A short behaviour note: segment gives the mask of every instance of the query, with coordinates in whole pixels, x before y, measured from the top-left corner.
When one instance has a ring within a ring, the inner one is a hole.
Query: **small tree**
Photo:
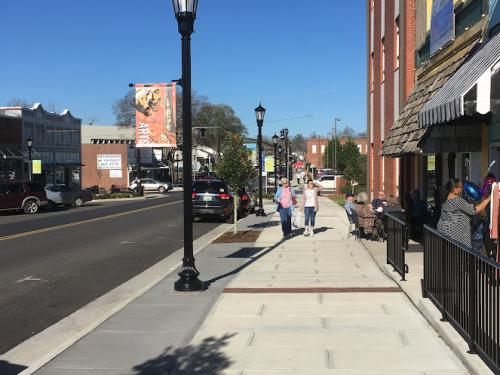
[[[237,233],[237,221],[238,193],[239,190],[247,185],[255,176],[255,171],[250,156],[250,151],[243,145],[243,136],[240,134],[231,134],[231,141],[224,150],[224,153],[217,164],[215,166],[215,171],[219,178],[229,184],[235,190],[234,201],[234,232]]]

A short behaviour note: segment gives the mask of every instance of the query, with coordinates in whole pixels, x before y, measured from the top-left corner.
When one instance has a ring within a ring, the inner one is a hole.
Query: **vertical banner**
[[[42,167],[41,160],[32,160],[32,174],[41,174],[42,172]]]
[[[274,172],[274,165],[275,161],[274,160],[274,156],[266,156],[264,160],[264,168],[265,172]]]
[[[135,108],[136,110],[136,147],[156,147],[160,148],[167,147],[176,147],[176,87],[175,83],[161,84],[136,84]]]

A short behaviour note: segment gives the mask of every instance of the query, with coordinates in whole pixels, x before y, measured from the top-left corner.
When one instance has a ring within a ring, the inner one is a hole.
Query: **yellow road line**
[[[179,201],[171,202],[153,206],[133,210],[119,213],[86,220],[79,221],[56,226],[49,227],[31,231],[16,234],[0,237],[0,241],[2,241],[24,237],[36,234],[48,232],[60,229],[72,227],[89,223],[101,221],[122,216],[124,216],[140,212],[148,211],[153,209],[160,208],[175,204],[183,202],[180,199]]]

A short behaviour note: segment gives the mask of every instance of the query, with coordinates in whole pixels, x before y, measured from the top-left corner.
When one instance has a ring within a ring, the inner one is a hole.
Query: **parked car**
[[[325,191],[332,191],[336,190],[336,185],[335,176],[331,175],[324,175],[318,179],[314,180],[314,183],[317,183],[321,185]]]
[[[140,182],[142,187],[144,191],[157,191],[163,193],[173,189],[172,183],[166,182],[161,182],[157,180],[150,178],[144,178],[140,180]],[[132,181],[129,187],[130,190],[137,191],[138,189],[138,178]]]
[[[211,180],[209,181],[195,181],[192,186],[193,217],[207,218],[212,217],[228,220],[231,216],[233,212],[234,198],[233,193],[225,182],[218,180]]]
[[[27,214],[34,214],[38,212],[41,207],[47,205],[47,197],[43,186],[35,182],[29,182],[21,181],[19,182],[0,183],[0,211],[22,210]]]
[[[59,205],[81,207],[84,203],[92,200],[91,192],[87,190],[83,190],[78,187],[74,187],[67,185],[54,185],[50,184],[45,186],[45,190],[48,200],[48,208],[51,209]]]
[[[332,175],[334,174],[334,170],[329,168],[325,168],[321,169],[318,169],[317,172],[316,176],[318,179],[322,177],[323,176],[328,175]]]
[[[249,186],[239,189],[238,194],[239,198],[238,211],[239,216],[244,214],[253,212],[255,209],[257,203],[257,199],[255,191]]]

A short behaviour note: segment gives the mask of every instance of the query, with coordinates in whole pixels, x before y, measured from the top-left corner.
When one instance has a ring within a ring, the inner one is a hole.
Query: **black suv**
[[[28,214],[34,214],[38,212],[40,207],[47,205],[48,202],[45,190],[44,190],[43,186],[35,182],[25,182],[21,181],[17,182],[0,183],[0,211],[21,210]]]
[[[193,218],[198,217],[214,217],[226,220],[230,218],[233,212],[233,207],[234,201],[233,194],[230,190],[228,185],[224,182],[219,180],[195,181],[192,186]]]

